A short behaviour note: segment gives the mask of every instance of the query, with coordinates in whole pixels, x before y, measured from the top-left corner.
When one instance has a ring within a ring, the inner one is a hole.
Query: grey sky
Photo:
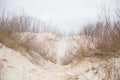
[[[116,7],[116,6],[120,1],[118,0],[0,0],[0,7],[1,9],[5,8],[8,11],[14,14],[16,14],[23,10],[25,11],[25,13],[33,17],[39,18],[47,23],[51,23],[57,25],[59,29],[60,29],[64,32],[68,32],[70,31],[77,32],[75,31],[79,30],[81,24],[85,23],[87,21],[91,21],[89,22],[96,20],[97,18],[98,11],[98,7],[100,7],[100,5],[104,4],[109,7],[112,8]]]

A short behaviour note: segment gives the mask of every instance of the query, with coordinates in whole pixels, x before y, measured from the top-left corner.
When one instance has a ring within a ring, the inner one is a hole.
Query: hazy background
[[[98,10],[99,7],[105,5],[111,10],[117,6],[119,6],[120,0],[0,0],[0,11],[2,11],[4,9],[14,15],[14,14],[18,14],[23,11],[28,15],[34,17],[38,19],[40,19],[45,22],[54,25],[53,27],[57,27],[62,31],[66,33],[71,32],[78,32],[76,31],[80,30],[81,26],[82,25],[87,22],[92,22],[97,20]]]

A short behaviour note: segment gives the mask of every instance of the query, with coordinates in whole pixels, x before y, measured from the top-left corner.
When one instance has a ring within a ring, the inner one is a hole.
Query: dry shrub
[[[95,23],[91,24],[87,24],[80,33],[80,35],[86,35],[98,38],[96,42],[95,42],[97,45],[97,49],[100,53],[107,52],[116,52],[120,50],[120,14],[119,16],[120,11],[118,10],[116,11],[116,15],[117,17],[115,18],[115,16],[111,16],[114,18],[116,19],[114,20],[114,21],[109,18],[111,18],[107,12],[108,11],[104,9],[103,13],[101,14],[102,16],[100,17],[104,20],[102,21],[100,21],[100,19]]]
[[[3,45],[7,45],[6,46],[19,51],[23,51],[23,50],[27,52],[25,54],[22,52],[25,56],[28,53],[31,57],[32,55],[33,54],[29,52],[32,50],[36,51],[36,49],[41,49],[40,43],[35,42],[35,38],[36,36],[31,34],[35,33],[37,33],[35,34],[42,32],[52,32],[52,33],[60,35],[60,33],[48,27],[51,27],[44,24],[46,23],[41,22],[43,21],[38,21],[30,17],[23,14],[19,16],[12,16],[8,14],[9,15],[5,15],[4,11],[1,16],[0,14],[0,43],[5,44]],[[18,34],[20,33],[30,33],[29,35],[25,35],[19,36]],[[16,34],[18,35],[15,35]],[[25,38],[22,38],[23,37]]]
[[[19,37],[17,35],[14,37],[11,36],[16,33],[30,32],[31,34],[33,33],[48,32],[52,32],[52,33],[60,35],[60,33],[59,33],[57,29],[57,31],[51,28],[50,27],[50,26],[41,21],[38,21],[30,17],[25,15],[26,14],[23,14],[19,16],[12,16],[8,14],[6,15],[4,11],[0,16],[0,43],[2,43],[6,44],[6,45],[11,47],[15,44],[20,43],[18,40]],[[21,46],[27,47],[29,46],[27,46],[30,42],[31,44],[35,36],[29,35],[24,37],[27,37],[25,38],[24,38],[22,42],[24,42],[24,45]]]
[[[23,32],[37,32],[37,25],[35,26],[33,25],[34,23],[32,19],[32,18],[29,17],[24,15],[18,16],[11,16],[9,15],[5,16],[4,13],[0,16],[0,30],[1,36],[0,37],[0,41],[5,44],[10,41],[15,39],[12,38],[12,34],[14,33]],[[16,37],[17,39],[17,36]]]
[[[16,50],[21,51],[20,47],[22,47],[26,49],[27,51],[28,47],[27,49],[28,46],[27,46],[29,42],[29,41],[24,43],[24,46],[23,44],[21,45],[18,43],[22,43],[18,40],[18,36],[13,37],[12,35],[15,33],[22,32],[32,31],[35,32],[35,29],[30,29],[29,25],[30,27],[32,24],[31,25],[32,20],[30,20],[30,18],[26,16],[13,16],[13,17],[9,15],[5,16],[3,13],[0,17],[0,43],[1,43],[7,46],[8,47],[12,48]],[[25,56],[26,55],[27,55],[27,53],[25,54],[21,54]],[[26,36],[26,38],[28,37],[30,36]],[[32,39],[28,39],[31,40],[32,42]],[[23,40],[24,42],[24,39]]]

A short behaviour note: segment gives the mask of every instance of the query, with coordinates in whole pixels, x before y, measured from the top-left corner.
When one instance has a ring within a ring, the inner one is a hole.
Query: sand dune
[[[27,52],[24,48],[19,50],[19,51],[16,50],[8,47],[1,43],[0,44],[0,80],[119,80],[120,78],[120,56],[118,55],[114,55],[110,56],[106,55],[97,55],[95,54],[96,50],[96,44],[92,42],[94,41],[92,40],[96,40],[96,38],[92,38],[88,36],[67,37],[63,37],[49,33],[44,33],[40,34],[34,33],[31,37],[31,33],[23,33],[19,34],[12,35],[14,36],[17,35],[18,40],[24,41],[23,40],[22,38],[28,38],[24,35],[30,36],[29,40],[30,39],[34,40],[32,41],[38,44],[37,48],[35,44],[31,42],[32,48],[30,48],[31,53]],[[83,57],[82,51],[80,50],[84,50],[87,56],[85,56]],[[19,43],[22,44],[22,43],[23,42]],[[29,54],[33,53],[32,54],[32,55]],[[37,62],[37,63],[34,62],[38,61]]]

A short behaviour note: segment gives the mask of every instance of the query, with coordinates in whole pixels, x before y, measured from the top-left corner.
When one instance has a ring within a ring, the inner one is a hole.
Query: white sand
[[[90,58],[88,57],[82,61],[81,61],[78,63],[74,64],[74,63],[64,66],[52,63],[50,61],[42,59],[40,59],[40,65],[36,65],[30,62],[27,57],[23,56],[20,52],[16,52],[16,51],[7,47],[3,45],[3,46],[0,47],[0,80],[120,80],[120,58],[116,58],[114,57],[108,60],[108,61],[96,59],[97,58]]]

